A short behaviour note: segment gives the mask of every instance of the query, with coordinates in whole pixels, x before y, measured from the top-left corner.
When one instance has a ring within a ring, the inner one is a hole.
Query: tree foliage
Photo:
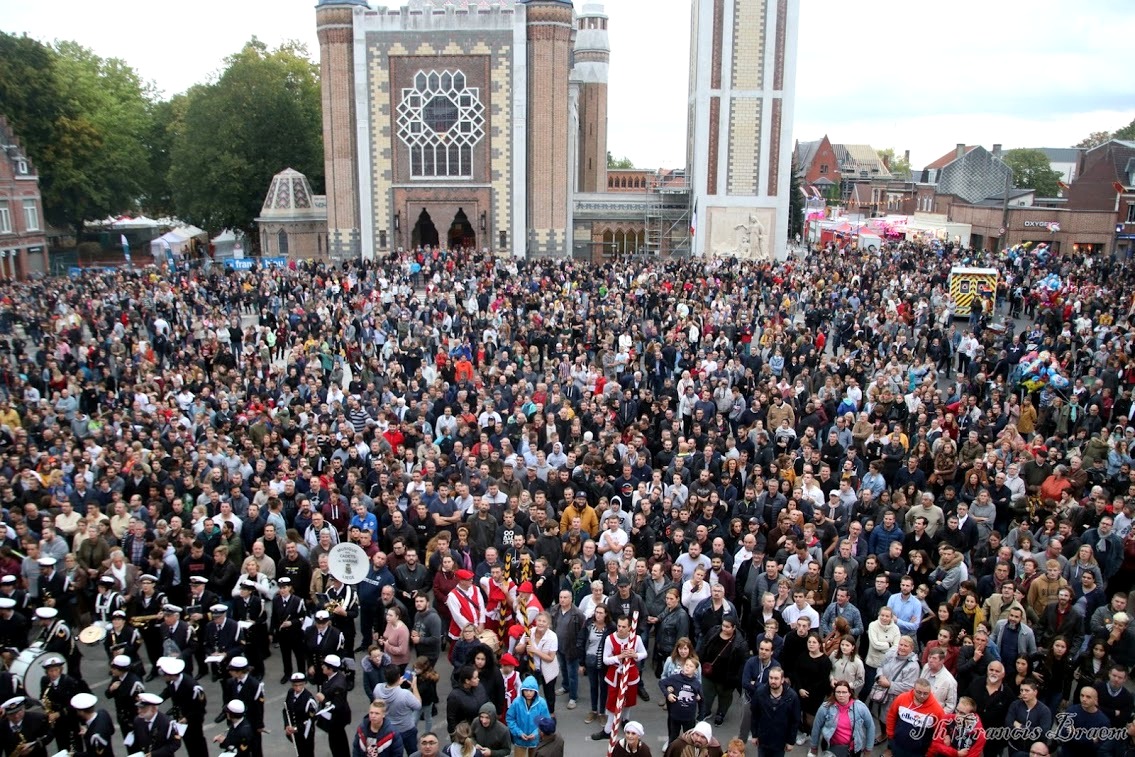
[[[902,156],[897,155],[894,148],[885,148],[878,151],[880,157],[888,168],[888,169],[895,178],[906,180],[911,176],[911,166],[909,160]]]
[[[1113,139],[1126,140],[1135,140],[1135,118],[1129,124],[1116,131],[1112,136]]]
[[[1038,197],[1056,197],[1059,192],[1060,173],[1052,169],[1047,157],[1038,149],[1013,149],[1004,154],[1003,161],[1013,170],[1015,187],[1034,189]]]
[[[0,33],[0,111],[6,115],[39,173],[45,216],[54,225],[78,228],[83,222],[136,209],[149,175],[149,164],[143,138],[151,122],[152,89],[141,81],[136,72],[119,59],[103,59],[78,44],[66,41],[50,47],[26,37],[17,37]]]
[[[626,157],[615,159],[611,151],[607,151],[607,169],[634,169],[635,167],[630,158]]]
[[[1090,149],[1105,143],[1113,138],[1110,131],[1098,131],[1092,133],[1074,146],[1076,147]]]
[[[169,113],[169,182],[174,206],[180,218],[214,232],[223,228],[243,229],[255,237],[253,220],[259,213],[263,198],[273,175],[290,166],[306,175],[317,193],[322,191],[324,172],[322,138],[321,100],[317,66],[311,62],[303,45],[289,42],[272,51],[254,37],[240,52],[226,59],[226,68],[215,82],[190,88],[181,103],[174,102]]]

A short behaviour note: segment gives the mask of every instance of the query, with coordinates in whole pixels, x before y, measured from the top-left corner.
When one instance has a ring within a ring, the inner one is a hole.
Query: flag
[[[127,263],[131,263],[131,254],[129,244],[126,235],[121,233],[120,238],[120,242],[123,249],[124,257]]]
[[[689,230],[691,238],[694,238],[696,234],[697,220],[697,205],[695,200],[695,205],[691,217]]]
[[[1061,181],[1058,180],[1058,185],[1060,189],[1064,191],[1068,191],[1070,189],[1070,185],[1066,184],[1065,182]]]

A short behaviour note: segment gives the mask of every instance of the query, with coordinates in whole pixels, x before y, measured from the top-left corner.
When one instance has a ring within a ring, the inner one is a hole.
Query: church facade
[[[475,247],[522,257],[569,257],[598,260],[626,254],[687,254],[693,250],[691,213],[695,205],[687,173],[703,169],[707,162],[697,158],[683,171],[638,172],[632,177],[607,170],[608,19],[599,3],[574,4],[569,0],[404,0],[398,8],[372,7],[364,0],[320,0],[315,10],[320,51],[326,187],[326,234],[314,244],[319,256],[335,259],[382,256],[395,250],[430,245]],[[277,208],[272,229],[261,232],[263,255],[281,254],[287,247],[289,227]],[[800,0],[693,0],[696,16],[714,17],[713,7],[794,4]],[[699,71],[698,58],[725,55],[721,39],[710,34],[704,44],[695,32],[691,70]],[[696,97],[702,76],[691,81],[691,107],[702,108]],[[762,124],[738,130],[741,139],[750,139]],[[740,108],[726,127],[750,113]],[[786,227],[772,222],[767,232]]]

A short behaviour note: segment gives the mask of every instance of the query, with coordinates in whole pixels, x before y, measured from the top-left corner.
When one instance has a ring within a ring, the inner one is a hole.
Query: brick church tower
[[[571,0],[527,0],[526,11],[528,93],[527,196],[528,256],[569,257],[568,217],[571,189],[569,166],[569,82],[572,64],[573,8]]]
[[[577,191],[587,193],[607,191],[607,108],[610,49],[607,27],[608,19],[600,3],[586,3],[576,21],[575,51],[572,83],[578,87],[578,180]]]
[[[356,144],[353,13],[356,8],[367,8],[366,0],[320,0],[316,12],[320,54],[323,130],[327,195],[328,254],[333,258],[356,258],[361,255]]]

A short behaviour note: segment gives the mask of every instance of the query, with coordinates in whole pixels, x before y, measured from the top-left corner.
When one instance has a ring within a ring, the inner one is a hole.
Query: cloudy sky
[[[1070,146],[1092,131],[1117,129],[1135,119],[1135,79],[1124,73],[1126,53],[1135,34],[1135,1],[1093,0],[1073,4],[1063,0],[855,0],[802,0],[794,137],[805,141],[828,134],[832,141],[908,150],[918,167],[953,149],[956,143],[1015,146]],[[168,95],[215,75],[224,59],[254,34],[272,46],[288,39],[298,39],[317,55],[313,0],[200,0],[178,3],[150,0],[56,0],[52,3],[0,0],[0,29],[45,40],[72,39],[103,55],[121,57]],[[609,114],[609,147],[644,167],[684,165],[690,0],[606,0],[612,48]]]

